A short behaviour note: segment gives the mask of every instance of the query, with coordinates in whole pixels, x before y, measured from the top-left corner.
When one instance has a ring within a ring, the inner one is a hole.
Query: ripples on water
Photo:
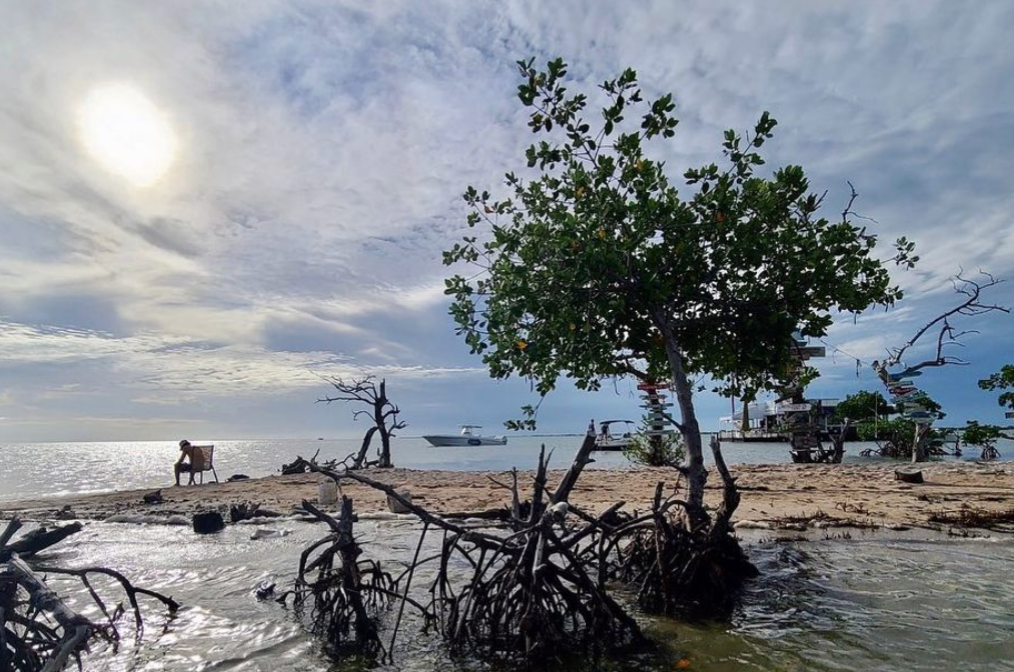
[[[664,645],[661,654],[603,664],[609,670],[672,670],[679,659],[689,658],[692,670],[723,672],[743,670],[783,671],[1014,670],[1014,583],[1008,579],[1014,552],[1012,540],[887,540],[871,537],[866,539],[776,543],[753,540],[748,549],[762,576],[751,585],[731,625],[685,625],[658,618],[647,623],[649,632]],[[353,665],[335,666],[324,660],[288,611],[272,601],[258,602],[251,591],[262,580],[278,581],[279,588],[291,581],[301,547],[325,533],[321,526],[294,522],[270,525],[294,531],[289,537],[251,541],[252,526],[233,526],[217,536],[197,537],[187,528],[147,527],[96,523],[69,541],[55,558],[68,565],[102,564],[124,570],[135,582],[171,594],[186,607],[168,624],[153,604],[142,647],[134,648],[128,636],[118,655],[100,648],[85,668],[91,670],[223,670],[277,672],[362,669]],[[380,670],[483,670],[475,661],[449,658],[436,637],[418,633],[418,622],[410,618],[403,623],[393,667]],[[356,527],[366,554],[387,563],[390,572],[412,554],[419,529],[413,524],[363,521]],[[80,589],[53,576],[51,581],[81,597]],[[425,590],[426,574],[419,574],[412,590]],[[590,663],[577,661],[573,670],[589,669]]]

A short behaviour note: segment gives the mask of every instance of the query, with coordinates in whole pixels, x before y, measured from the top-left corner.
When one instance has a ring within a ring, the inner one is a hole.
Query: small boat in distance
[[[422,437],[434,446],[471,446],[494,445],[506,445],[508,439],[504,436],[484,436],[472,431],[481,429],[481,426],[475,425],[462,425],[460,434],[454,435],[425,435]]]
[[[631,442],[635,432],[635,422],[628,420],[609,420],[600,423],[600,430],[595,439],[595,450],[606,451],[619,451],[625,449]],[[614,425],[621,425],[622,429],[619,434],[613,433],[610,428]]]

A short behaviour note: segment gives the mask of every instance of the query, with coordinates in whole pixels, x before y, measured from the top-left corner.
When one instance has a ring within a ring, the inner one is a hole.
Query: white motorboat
[[[434,446],[472,446],[495,445],[506,445],[507,441],[506,437],[501,435],[489,436],[484,436],[474,431],[481,429],[481,426],[473,425],[462,425],[460,434],[454,435],[425,435],[422,437]]]
[[[629,420],[609,420],[600,423],[600,429],[595,439],[595,450],[608,451],[620,451],[628,447],[633,439],[636,427],[634,422]],[[617,433],[613,425],[618,425],[623,428]]]

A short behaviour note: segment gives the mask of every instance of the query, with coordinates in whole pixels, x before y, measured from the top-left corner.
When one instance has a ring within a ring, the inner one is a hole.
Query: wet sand
[[[742,491],[742,502],[733,520],[742,528],[795,529],[844,526],[900,528],[905,526],[939,528],[929,517],[959,511],[963,505],[991,511],[1014,510],[1014,464],[941,463],[922,465],[925,484],[906,484],[895,479],[893,471],[903,465],[881,464],[859,465],[741,465],[733,469]],[[0,503],[0,517],[18,516],[31,520],[50,520],[59,509],[69,504],[77,519],[103,520],[114,514],[140,514],[166,517],[216,509],[226,514],[231,505],[246,502],[287,514],[304,499],[316,500],[321,475],[306,474],[253,479],[239,482],[162,488],[163,503],[144,504],[141,497],[152,490],[136,490]],[[505,482],[507,475],[499,472],[464,472],[397,469],[364,471],[375,479],[412,493],[413,500],[435,512],[456,513],[480,511],[509,505],[510,493],[492,482],[490,476]],[[642,468],[622,470],[585,470],[570,501],[588,512],[597,512],[623,499],[627,511],[648,509],[657,482],[676,483],[676,474],[671,470]],[[384,493],[353,482],[344,482],[342,491],[353,498],[358,513],[387,511]],[[710,476],[706,502],[715,505],[720,497],[716,474]],[[523,498],[530,488],[532,472],[519,472]],[[551,484],[560,480],[563,470],[550,472]]]

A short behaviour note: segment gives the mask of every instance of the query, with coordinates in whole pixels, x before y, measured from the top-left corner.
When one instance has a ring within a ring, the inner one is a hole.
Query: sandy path
[[[734,518],[744,526],[797,527],[792,519],[824,514],[822,525],[928,526],[931,514],[958,511],[963,504],[994,511],[1014,509],[1014,464],[937,463],[922,466],[926,484],[910,485],[894,480],[894,464],[845,465],[741,465],[734,468],[743,491],[742,503]],[[155,506],[141,503],[142,490],[0,503],[0,517],[20,516],[31,519],[47,519],[63,505],[69,505],[80,519],[103,519],[116,513],[140,513],[164,516],[207,510],[227,511],[231,504],[254,501],[265,508],[286,512],[305,498],[316,499],[319,475],[276,476],[239,482],[163,488],[164,502]],[[398,469],[369,471],[372,477],[412,493],[414,500],[436,512],[476,511],[508,505],[510,493],[494,485],[487,477],[495,472],[423,471]],[[634,469],[626,470],[586,470],[571,500],[575,504],[590,511],[599,511],[619,500],[627,501],[626,510],[647,508],[658,480],[674,482],[674,472],[660,469]],[[351,482],[343,490],[354,499],[359,512],[385,511],[384,494]],[[708,488],[707,501],[716,504],[720,495],[717,488]],[[563,471],[553,471],[549,477],[553,483],[561,478]],[[522,484],[531,482],[531,472],[522,472]]]

